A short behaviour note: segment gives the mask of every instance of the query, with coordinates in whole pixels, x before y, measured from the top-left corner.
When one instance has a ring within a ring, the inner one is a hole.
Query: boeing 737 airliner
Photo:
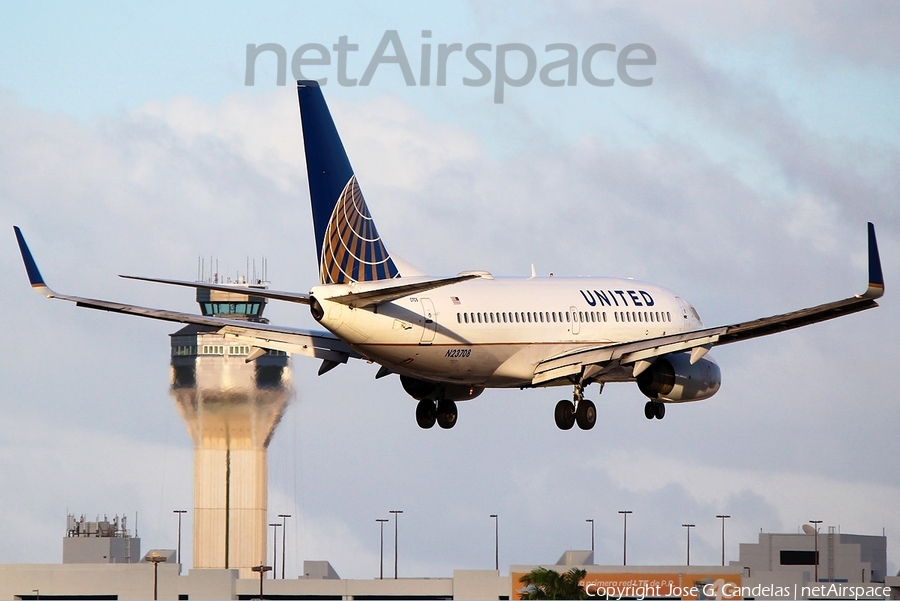
[[[397,374],[405,391],[417,401],[416,420],[421,428],[452,428],[457,420],[456,402],[475,398],[486,388],[573,387],[572,399],[557,402],[554,421],[560,429],[592,429],[596,420],[596,406],[583,396],[587,385],[632,381],[648,399],[643,410],[647,419],[663,419],[667,404],[707,399],[719,391],[720,369],[707,352],[714,346],[771,334],[875,307],[884,285],[873,225],[868,224],[868,288],[862,295],[744,323],[705,328],[695,310],[685,299],[660,286],[628,279],[544,277],[496,278],[486,271],[464,271],[453,277],[433,277],[420,273],[386,250],[373,220],[317,82],[297,81],[320,280],[307,294],[252,288],[252,295],[309,305],[313,318],[328,331],[317,331],[147,308],[56,293],[47,286],[18,227],[15,231],[31,285],[42,295],[74,302],[85,307],[217,328],[223,338],[253,346],[248,362],[273,349],[321,359],[320,375],[352,358],[369,360],[381,365],[376,377]],[[142,277],[123,277],[203,289],[248,292],[247,287]]]

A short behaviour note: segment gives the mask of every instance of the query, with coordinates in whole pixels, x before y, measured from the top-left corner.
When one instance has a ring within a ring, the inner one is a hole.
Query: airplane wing
[[[545,385],[555,380],[578,377],[585,381],[590,381],[613,368],[629,365],[633,367],[632,374],[634,378],[651,365],[654,358],[673,352],[691,350],[691,364],[697,362],[711,347],[781,332],[865,310],[879,306],[876,300],[884,294],[883,276],[873,223],[868,223],[868,287],[864,293],[845,299],[787,313],[745,322],[629,342],[583,348],[542,361],[535,369],[532,385]]]
[[[248,295],[309,305],[311,301],[308,294],[294,292],[276,291],[255,287],[251,285],[238,285],[216,284],[147,277],[138,276],[120,275],[121,278],[195,288],[199,289],[238,293]]]
[[[278,350],[323,359],[320,374],[351,358],[365,358],[329,332],[284,327],[239,320],[234,320],[144,307],[140,306],[62,294],[53,291],[45,282],[19,228],[14,226],[15,233],[31,285],[37,292],[44,296],[74,302],[77,306],[181,323],[214,327],[224,337],[244,342],[258,349],[247,358],[252,360],[263,354],[264,349]],[[245,295],[246,289],[240,288]]]

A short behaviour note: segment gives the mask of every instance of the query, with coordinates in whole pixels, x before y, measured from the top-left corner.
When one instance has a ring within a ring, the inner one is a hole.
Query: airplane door
[[[422,309],[424,317],[424,321],[421,341],[420,344],[430,344],[433,342],[435,335],[437,326],[435,316],[435,311],[433,303],[429,298],[420,298],[420,305]]]
[[[578,319],[578,311],[575,306],[570,307],[570,311],[572,319],[571,324],[571,331],[573,335],[578,335],[580,332],[580,323]]]

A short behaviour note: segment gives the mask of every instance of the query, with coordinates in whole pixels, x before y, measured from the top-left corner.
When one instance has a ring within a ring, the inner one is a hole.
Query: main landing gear
[[[665,417],[666,408],[664,403],[656,401],[649,401],[645,404],[644,411],[645,416],[648,420],[655,419],[661,420]]]
[[[431,429],[436,422],[442,429],[448,429],[453,428],[457,421],[458,414],[455,402],[446,400],[436,401],[426,399],[418,402],[416,410],[416,421],[420,428]]]
[[[580,429],[585,430],[589,430],[593,428],[596,422],[596,408],[593,402],[583,398],[583,385],[577,384],[573,394],[573,401],[562,400],[557,403],[555,410],[555,421],[558,428],[562,430],[569,430],[577,423]]]

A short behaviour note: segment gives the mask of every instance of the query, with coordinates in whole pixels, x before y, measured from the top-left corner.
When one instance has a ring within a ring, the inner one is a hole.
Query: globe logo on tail
[[[343,190],[334,208],[326,230],[322,248],[320,268],[320,280],[322,284],[345,283],[380,280],[398,277],[399,273],[382,242],[358,184],[355,176],[352,176]]]

